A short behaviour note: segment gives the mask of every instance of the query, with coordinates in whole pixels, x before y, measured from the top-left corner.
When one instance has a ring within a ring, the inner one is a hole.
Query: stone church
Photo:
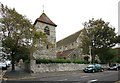
[[[48,43],[49,41],[52,45],[52,46],[48,44],[44,44],[44,45],[40,43],[39,44],[39,49],[35,52],[34,52],[33,56],[36,58],[41,58],[52,59],[57,58],[72,59],[83,59],[84,61],[85,57],[89,57],[87,58],[90,59],[92,58],[88,55],[82,55],[81,52],[82,54],[82,49],[78,47],[80,46],[82,42],[81,41],[80,35],[82,35],[82,30],[79,31],[61,40],[57,42],[56,41],[56,29],[55,29],[57,25],[53,22],[51,20],[47,15],[43,12],[41,16],[35,20],[34,25],[36,29],[37,27],[37,30],[39,30],[46,34],[47,36]]]

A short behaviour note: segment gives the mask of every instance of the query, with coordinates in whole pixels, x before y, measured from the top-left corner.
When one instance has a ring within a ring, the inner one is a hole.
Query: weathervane
[[[43,14],[44,12],[44,5],[42,6],[43,8]]]

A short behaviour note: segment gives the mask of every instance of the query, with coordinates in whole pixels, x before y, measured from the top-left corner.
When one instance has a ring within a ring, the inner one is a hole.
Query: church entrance
[[[84,59],[86,61],[88,61],[90,57],[89,56],[85,56]]]

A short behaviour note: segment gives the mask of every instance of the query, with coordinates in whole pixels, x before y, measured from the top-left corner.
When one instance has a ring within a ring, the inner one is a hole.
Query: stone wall
[[[47,42],[50,42],[48,43],[41,43],[39,40],[36,44],[37,48],[38,48],[33,54],[34,58],[41,58],[52,59],[56,58],[56,33],[55,26],[53,26],[49,24],[37,21],[37,24],[36,22],[35,26],[38,32],[39,31],[43,31],[41,32],[45,33],[44,29],[47,27],[49,28],[49,32],[50,34],[45,36],[47,36]]]
[[[70,71],[83,70],[83,68],[84,68],[89,65],[87,64],[78,64],[70,63],[58,64],[54,63],[56,64],[35,64],[35,61],[32,61],[31,64],[31,69],[34,73],[41,72],[51,72],[64,71]]]

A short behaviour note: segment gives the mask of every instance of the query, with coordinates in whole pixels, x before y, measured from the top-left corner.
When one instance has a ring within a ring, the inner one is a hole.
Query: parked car
[[[93,65],[89,65],[85,68],[82,70],[86,73],[87,72],[94,72],[92,73],[96,72],[100,72],[99,71],[101,72],[104,71],[103,67],[99,64],[91,64]]]
[[[114,63],[115,64],[111,64],[108,68],[108,70],[120,70],[120,64]]]
[[[0,69],[5,70],[7,69],[7,64],[4,62],[0,62]]]

